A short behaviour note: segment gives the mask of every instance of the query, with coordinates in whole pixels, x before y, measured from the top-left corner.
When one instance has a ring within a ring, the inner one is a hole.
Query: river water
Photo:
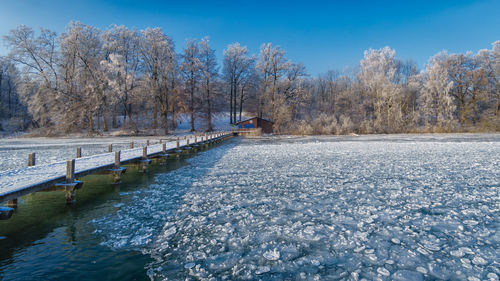
[[[256,280],[497,280],[500,275],[500,135],[397,135],[386,136],[235,139],[187,158],[154,164],[146,175],[131,166],[118,187],[105,176],[87,177],[83,188],[77,192],[75,205],[65,207],[63,193],[54,192],[39,193],[25,197],[11,220],[0,223],[0,280],[86,280]]]

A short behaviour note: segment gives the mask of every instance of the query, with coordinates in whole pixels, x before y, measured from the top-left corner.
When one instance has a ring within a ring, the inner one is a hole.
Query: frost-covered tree
[[[6,45],[10,50],[8,58],[18,65],[21,66],[25,83],[19,88],[21,97],[28,106],[29,111],[33,117],[35,125],[41,127],[47,127],[53,124],[53,118],[51,112],[56,105],[55,100],[60,88],[59,86],[58,67],[57,38],[56,33],[46,29],[41,29],[37,35],[32,28],[22,25],[15,29],[11,30],[8,35],[3,37]]]
[[[168,133],[168,122],[169,102],[174,91],[170,80],[172,75],[176,71],[177,63],[173,41],[159,28],[149,28],[140,32],[142,35],[140,49],[144,74],[143,79],[143,92],[152,104],[153,110],[153,127],[158,128],[157,117],[160,112],[162,128]]]
[[[106,59],[102,63],[104,69],[107,75],[108,82],[110,86],[111,96],[113,99],[113,104],[122,108],[124,121],[128,119],[137,131],[137,124],[133,122],[132,113],[132,99],[134,91],[138,85],[140,58],[140,34],[137,30],[128,28],[124,26],[113,25],[103,33],[103,47]],[[117,127],[116,120],[117,108],[115,106],[113,110],[113,127]]]
[[[271,43],[268,43],[261,46],[259,55],[256,67],[258,72],[261,76],[261,90],[259,116],[268,115],[273,121],[276,117],[276,105],[278,96],[278,88],[280,80],[283,77],[287,74],[291,65],[291,62],[285,58],[285,51],[279,46],[273,47]]]
[[[251,69],[255,59],[250,55],[246,46],[241,46],[240,43],[234,43],[229,45],[224,52],[224,56],[223,71],[224,79],[229,86],[230,92],[230,124],[236,124],[237,106],[237,96],[242,82],[245,78],[252,71]]]
[[[202,107],[205,114],[206,124],[206,129],[209,131],[213,131],[212,120],[212,111],[213,101],[215,94],[215,88],[216,80],[218,76],[218,68],[215,54],[215,50],[210,47],[210,42],[207,36],[200,41],[199,46],[199,56],[201,75],[202,80],[200,88],[201,88],[203,92],[203,96],[202,100],[203,102]]]
[[[200,51],[196,40],[188,40],[187,39],[182,58],[183,60],[181,67],[182,72],[185,80],[186,88],[188,93],[190,120],[191,131],[195,131],[195,116],[196,94],[198,90],[200,77],[201,73],[200,71],[201,67],[200,56]]]
[[[446,52],[442,52],[432,58],[423,75],[423,83],[420,94],[419,101],[419,110],[422,118],[426,125],[436,126],[440,128],[448,129],[448,130],[452,129],[456,107],[450,94],[453,84],[448,78],[448,72],[447,59],[448,55]]]
[[[360,71],[358,76],[365,98],[365,108],[368,114],[366,117],[372,120],[374,128],[380,132],[392,132],[401,130],[403,122],[402,101],[400,87],[394,83],[398,80],[397,73],[398,60],[395,57],[395,51],[387,47],[377,50],[370,49],[364,53],[364,58],[360,64]]]
[[[109,117],[110,101],[107,81],[100,62],[104,60],[104,54],[102,46],[101,31],[95,27],[83,24],[79,22],[71,22],[68,26],[66,32],[62,34],[60,46],[64,64],[64,72],[69,74],[65,77],[67,93],[65,98],[66,102],[60,104],[71,107],[63,110],[70,115],[59,121],[66,123],[73,118],[82,118],[82,123],[87,124],[90,133],[94,133],[94,119],[99,130],[102,118],[104,131],[109,131]]]
[[[447,59],[448,69],[448,76],[453,85],[453,86],[450,92],[451,96],[454,97],[456,103],[461,126],[464,127],[472,121],[474,125],[477,121],[479,116],[479,104],[484,101],[487,91],[487,79],[485,70],[481,68],[478,58],[469,52],[465,54],[455,54],[449,55]]]

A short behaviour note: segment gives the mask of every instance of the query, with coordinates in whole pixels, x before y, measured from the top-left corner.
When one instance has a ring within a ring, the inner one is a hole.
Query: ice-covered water
[[[171,279],[233,280],[238,279],[291,280],[435,280],[497,280],[500,275],[500,167],[500,135],[487,137],[408,137],[314,138],[279,140],[244,140],[228,149],[215,148],[189,160],[193,164],[156,177],[154,186],[121,195],[132,199],[117,212],[93,221],[97,235],[102,237],[102,244],[114,249],[138,249],[155,260],[146,267],[148,276],[153,280]]]

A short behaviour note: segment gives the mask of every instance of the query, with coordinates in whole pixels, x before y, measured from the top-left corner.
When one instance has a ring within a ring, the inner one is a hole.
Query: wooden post
[[[162,144],[163,143],[161,138],[160,137],[159,143]]]
[[[116,151],[115,154],[115,168],[119,168],[121,163],[121,151]]]
[[[147,147],[145,147],[147,146],[143,147],[143,156],[142,154],[143,159],[147,159]]]
[[[108,146],[108,152],[112,152],[113,150],[113,146],[114,145],[110,144]]]
[[[132,140],[130,143],[130,148],[133,149],[134,147],[134,143]]]
[[[77,147],[79,148],[76,148],[76,158],[81,158],[82,154],[82,152],[81,147]]]
[[[186,145],[190,146],[189,145],[189,139],[186,140]]]
[[[166,152],[166,145],[164,142],[162,145],[162,153],[165,154]]]
[[[28,165],[29,167],[34,166],[35,166],[36,162],[36,153],[29,153],[28,156]]]
[[[150,141],[149,138],[146,142],[146,146],[149,146],[150,145]]]
[[[177,137],[176,148],[178,150],[180,145],[178,144],[180,144],[180,140],[179,137]]]
[[[197,138],[195,134],[194,139],[194,144],[198,143],[197,142]]]
[[[74,181],[75,177],[75,159],[70,159],[72,160],[67,160],[67,164],[66,169],[67,167],[66,176],[66,181],[67,183],[71,183]]]

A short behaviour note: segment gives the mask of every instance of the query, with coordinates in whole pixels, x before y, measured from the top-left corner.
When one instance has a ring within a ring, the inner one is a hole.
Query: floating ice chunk
[[[279,260],[280,256],[280,252],[275,248],[271,251],[271,250],[264,252],[263,257],[270,261],[274,261]]]
[[[315,259],[312,259],[311,262],[311,264],[315,266],[319,266],[320,265],[320,261]]]
[[[184,266],[185,269],[190,269],[194,267],[195,267],[196,264],[191,262],[190,263],[186,263]]]
[[[460,250],[466,254],[468,254],[472,255],[475,253],[472,251],[473,250],[467,247],[462,247],[458,249]]]
[[[176,234],[177,230],[175,226],[171,226],[173,227],[167,228],[164,232],[164,236],[165,234],[166,238],[170,238],[172,236]]]
[[[399,244],[402,242],[397,238],[392,238],[391,241],[392,242],[395,244]]]
[[[476,277],[470,276],[466,279],[469,281],[480,281],[480,279]]]
[[[487,278],[490,280],[494,281],[498,281],[499,279],[497,274],[495,273],[490,272],[490,273],[487,274]]]
[[[428,272],[428,270],[426,268],[419,266],[416,268],[416,271],[421,273],[423,274],[427,274]]]
[[[364,244],[363,246],[358,247],[353,250],[355,251],[353,252],[358,253],[364,250],[365,248]]]
[[[270,271],[270,267],[268,266],[260,266],[256,269],[255,274],[257,274],[258,275],[266,273]]]
[[[422,274],[418,272],[407,270],[398,270],[391,276],[391,280],[403,281],[407,281],[409,280],[414,281],[418,281],[423,280]]]
[[[390,274],[390,273],[387,269],[383,267],[379,267],[377,270],[377,274],[378,273],[383,276],[389,276]]]
[[[462,257],[464,256],[464,252],[460,249],[457,250],[451,251],[450,250],[450,254],[453,256],[458,257]]]
[[[483,258],[479,256],[477,256],[473,258],[472,263],[476,265],[486,265],[487,263],[487,261]]]

